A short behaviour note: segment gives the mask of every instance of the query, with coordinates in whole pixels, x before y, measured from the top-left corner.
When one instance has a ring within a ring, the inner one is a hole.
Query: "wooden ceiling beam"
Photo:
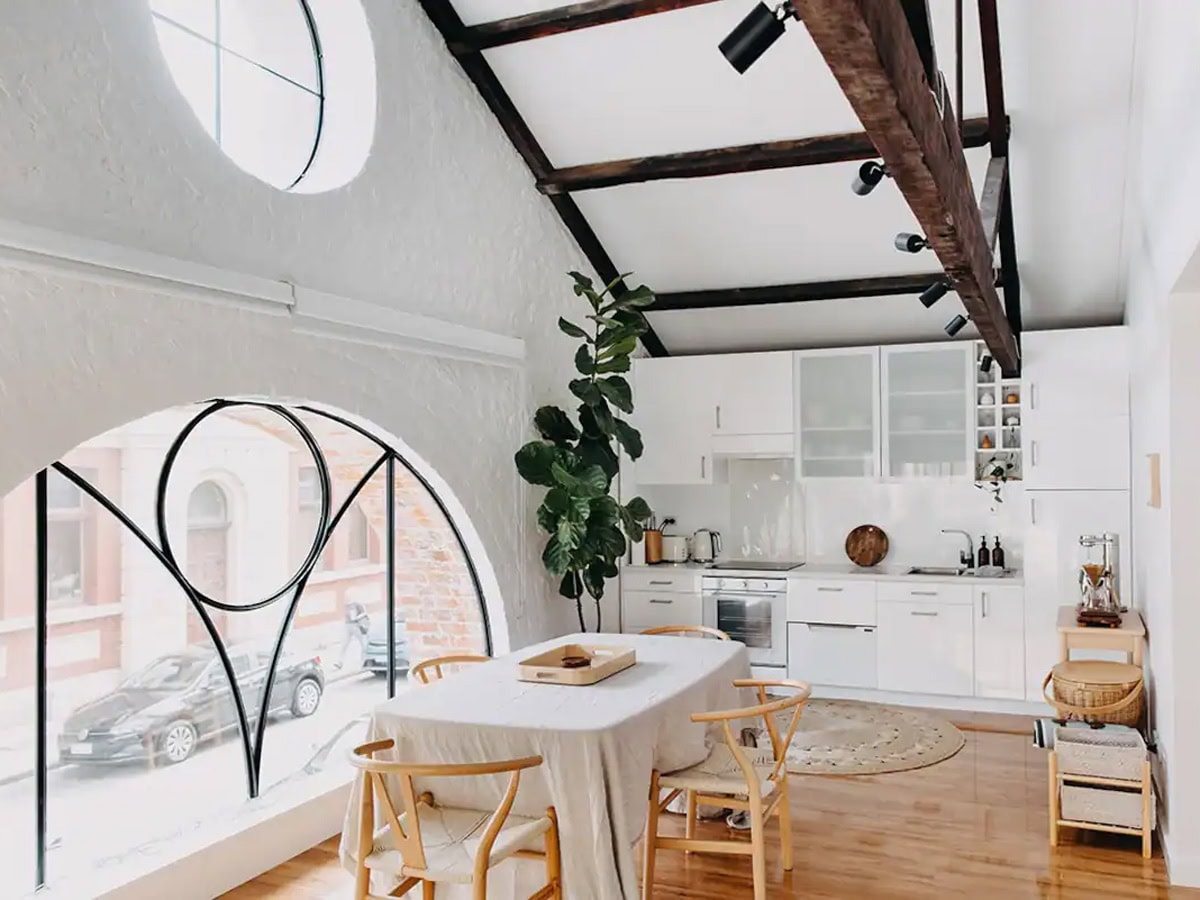
[[[939,271],[929,273],[833,280],[769,286],[660,293],[649,312],[738,307],[903,295],[916,295],[945,276]]]
[[[545,177],[552,169],[549,159],[490,66],[479,52],[469,52],[455,57],[526,164],[536,181]],[[560,218],[601,280],[606,284],[616,280],[620,273],[573,199],[568,194],[550,198]],[[459,40],[465,27],[449,0],[420,0],[421,6],[449,46]],[[652,328],[641,336],[642,344],[652,356],[666,356],[667,350]],[[618,280],[613,293],[619,295],[629,290],[624,282]]]
[[[874,143],[866,132],[852,132],[703,150],[625,159],[554,169],[538,181],[538,189],[548,195],[669,179],[696,178],[872,159],[878,156]],[[990,122],[985,116],[964,121],[963,146],[970,148],[987,146],[990,139]]]
[[[952,108],[935,100],[902,5],[884,0],[792,0],[800,16],[910,206],[973,322],[999,364],[1007,371],[1019,368],[1019,351],[1014,333],[994,284],[993,258],[988,246]]]
[[[659,13],[667,12],[710,3],[716,0],[588,0],[551,9],[465,27],[450,47],[455,55],[536,39]]]

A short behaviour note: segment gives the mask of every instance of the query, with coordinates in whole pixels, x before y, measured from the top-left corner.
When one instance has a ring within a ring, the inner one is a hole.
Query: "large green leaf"
[[[606,399],[621,411],[627,413],[632,413],[633,409],[632,392],[628,380],[618,375],[614,375],[598,380],[597,387]]]
[[[618,373],[628,372],[630,369],[630,359],[628,355],[620,355],[612,358],[595,367],[595,371],[599,374]]]
[[[580,440],[576,450],[579,460],[588,465],[597,465],[602,469],[610,482],[619,473],[619,460],[611,445],[609,438],[605,437],[596,438],[585,435]]]
[[[596,347],[598,351],[610,345],[626,339],[632,336],[636,337],[638,333],[634,327],[629,323],[621,322],[617,326],[609,328],[602,329],[596,341]]]
[[[631,459],[636,460],[640,458],[644,449],[641,435],[639,431],[627,422],[620,420],[613,420],[613,433]]]
[[[603,471],[599,466],[593,465],[584,466],[576,473],[569,472],[560,462],[554,462],[551,467],[551,473],[555,483],[564,488],[574,496],[588,498],[599,497],[607,492],[608,481]]]
[[[571,551],[560,544],[556,535],[552,536],[548,541],[542,555],[543,563],[550,574],[557,577],[566,573],[570,567]]]
[[[534,418],[534,424],[541,436],[545,439],[559,445],[570,443],[578,439],[580,435],[579,431],[566,413],[558,407],[548,405],[540,408],[536,411]]]
[[[589,438],[609,440],[600,428],[595,418],[594,407],[585,403],[580,405],[577,411],[583,436]],[[596,401],[597,406],[604,400],[599,395]]]
[[[627,309],[644,308],[653,305],[656,299],[654,292],[647,286],[641,285],[614,298],[610,303],[606,305],[605,309]]]
[[[593,290],[593,280],[577,271],[572,270],[567,274],[574,280],[574,289],[576,296],[580,296],[587,290]]]
[[[592,375],[595,370],[595,362],[586,345],[578,347],[574,360],[576,368],[582,375]]]
[[[559,455],[557,448],[552,444],[544,441],[534,441],[526,444],[517,451],[514,458],[518,472],[523,479],[532,484],[552,487],[555,483],[552,472],[552,466],[557,462]]]
[[[621,521],[622,506],[610,495],[606,495],[590,501],[587,521],[590,532],[599,528],[617,526]]]
[[[627,548],[625,537],[620,528],[613,525],[604,525],[597,528],[589,528],[589,537],[598,543],[600,553],[607,559],[615,559],[623,555]]]
[[[597,359],[602,362],[620,355],[627,355],[631,353],[636,349],[637,343],[636,337],[630,336],[621,340],[606,347],[598,354]]]
[[[569,336],[577,338],[582,338],[590,343],[594,339],[582,328],[567,320],[561,316],[558,321],[558,326],[561,331]]]
[[[592,405],[600,402],[602,396],[599,388],[595,382],[590,378],[581,378],[571,380],[568,385],[571,392],[586,404]]]
[[[612,436],[615,432],[615,423],[616,421],[607,405],[603,400],[590,407],[596,423],[603,434]]]
[[[582,596],[584,588],[579,572],[569,571],[564,576],[559,587],[559,594],[569,599],[576,600]]]
[[[586,521],[591,513],[591,502],[589,498],[572,495],[567,489],[560,487],[553,487],[547,493],[537,512],[538,525],[545,531],[552,534],[556,532],[562,519],[569,518],[578,521]]]
[[[642,497],[638,496],[629,501],[624,508],[634,520],[641,522],[648,520],[653,514],[651,507]]]
[[[555,536],[560,546],[570,552],[576,551],[587,533],[587,522],[574,519],[568,516],[559,519]]]

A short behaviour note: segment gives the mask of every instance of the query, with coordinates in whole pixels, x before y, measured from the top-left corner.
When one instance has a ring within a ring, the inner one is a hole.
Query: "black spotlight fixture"
[[[790,1],[786,0],[773,9],[760,1],[719,45],[720,51],[739,74],[745,73],[759,58],[785,32],[785,19],[790,18],[799,19]]]
[[[989,374],[993,364],[993,358],[990,354],[986,354],[981,358],[979,370],[981,374],[985,375]]]
[[[929,247],[929,244],[925,237],[916,234],[908,233],[898,233],[894,240],[894,245],[900,252],[917,253]]]
[[[965,327],[969,320],[966,316],[958,314],[945,325],[944,330],[947,335],[951,337],[955,336]]]
[[[938,281],[926,288],[919,296],[920,301],[926,308],[930,308],[949,292],[951,285],[948,281]]]
[[[872,160],[861,165],[851,185],[853,191],[856,195],[863,196],[870,194],[883,178],[890,175],[885,165]]]

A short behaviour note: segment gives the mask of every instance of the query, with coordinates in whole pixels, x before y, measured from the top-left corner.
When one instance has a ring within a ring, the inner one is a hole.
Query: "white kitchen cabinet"
[[[700,361],[704,374],[702,380],[692,386],[693,391],[704,395],[708,398],[712,434],[719,436],[768,435],[790,435],[794,432],[793,401],[792,354],[788,351],[726,354],[694,358]]]
[[[980,585],[974,586],[974,695],[978,697],[1022,700],[1025,696],[1025,664],[1024,591],[1019,585]]]
[[[801,351],[795,354],[795,390],[799,478],[876,477],[880,472],[880,414],[879,347],[853,349]]]
[[[1130,483],[1129,383],[1125,327],[1027,333],[1023,336],[1022,407],[1022,451],[1025,463],[1023,475],[1026,489],[1071,490],[1128,490]]]
[[[710,375],[705,357],[664,357],[633,360],[634,424],[643,434],[644,454],[633,464],[636,484],[711,484],[713,476],[712,453],[713,409],[712,394],[704,389]]]
[[[1129,491],[1053,491],[1033,490],[1025,492],[1024,587],[1026,669],[1025,698],[1032,701],[1041,699],[1043,678],[1058,660],[1056,621],[1058,607],[1077,603],[1080,596],[1078,581],[1079,565],[1090,558],[1100,561],[1098,555],[1088,557],[1089,551],[1079,545],[1080,535],[1110,532],[1119,536],[1118,590],[1124,604],[1131,605],[1132,570],[1130,561],[1131,539],[1131,513]]]
[[[873,689],[878,686],[877,669],[876,630],[873,626],[859,626],[813,623],[788,623],[788,678],[819,685]]]
[[[973,607],[967,604],[911,600],[882,601],[878,605],[877,649],[879,690],[969,696],[974,692]]]
[[[914,345],[881,348],[882,392],[882,455],[884,476],[891,479],[937,477],[974,478],[974,411],[973,344],[963,342],[944,346]]]
[[[639,633],[648,628],[669,625],[703,625],[701,593],[692,594],[650,591],[622,591],[622,630],[626,633]]]

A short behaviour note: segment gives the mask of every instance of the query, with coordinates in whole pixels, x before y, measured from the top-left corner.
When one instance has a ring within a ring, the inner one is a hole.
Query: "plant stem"
[[[577,609],[577,614],[581,633],[586,633],[587,629],[582,608],[582,595],[576,599]]]
[[[601,604],[599,599],[595,599],[596,613],[596,627],[595,629],[598,634],[601,630],[602,616]]]

